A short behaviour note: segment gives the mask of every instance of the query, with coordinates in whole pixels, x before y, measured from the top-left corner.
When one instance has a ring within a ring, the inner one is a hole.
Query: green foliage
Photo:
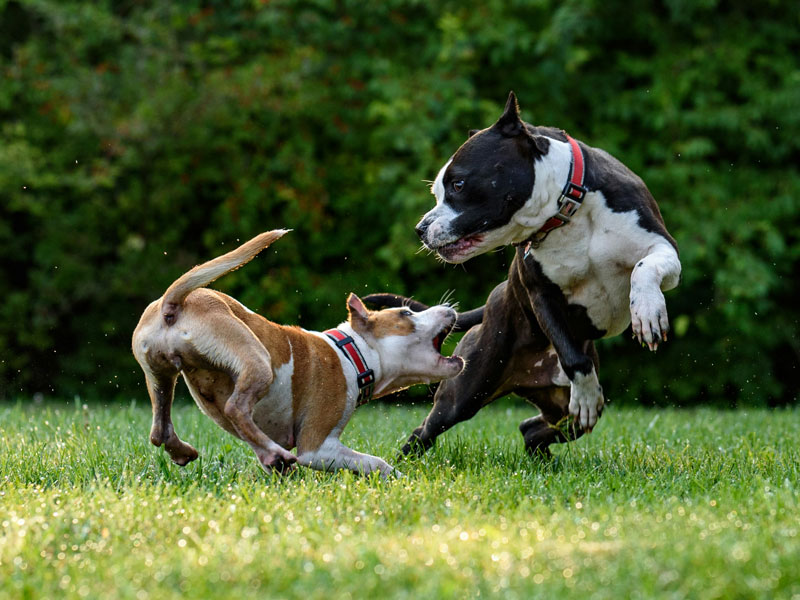
[[[0,395],[93,389],[107,395],[142,395],[141,377],[129,351],[129,337],[142,310],[186,269],[263,230],[284,226],[295,230],[255,263],[219,281],[218,287],[274,320],[322,329],[343,319],[346,292],[395,291],[432,303],[451,288],[463,308],[479,305],[506,273],[508,251],[481,257],[462,267],[444,266],[419,252],[412,226],[432,202],[425,185],[472,128],[491,125],[511,88],[518,93],[526,121],[562,127],[589,144],[605,148],[640,174],[650,186],[681,249],[684,283],[667,297],[676,336],[652,358],[627,339],[608,340],[601,349],[603,383],[612,400],[688,404],[721,397],[725,403],[791,402],[796,398],[800,366],[797,293],[800,179],[800,86],[798,14],[790,3],[673,2],[635,9],[620,0],[485,2],[352,1],[82,2],[75,0],[0,0],[0,242],[5,252],[0,268]]]
[[[149,407],[143,404],[104,408],[97,404],[32,403],[0,407],[0,598],[305,598],[562,598],[792,598],[800,592],[798,509],[800,415],[797,410],[767,411],[609,409],[594,432],[571,445],[557,447],[552,462],[533,461],[525,454],[516,424],[533,413],[532,409],[506,403],[493,405],[446,435],[426,457],[401,464],[405,478],[391,481],[300,469],[283,478],[265,476],[248,446],[226,434],[193,406],[176,406],[175,431],[198,448],[201,458],[182,469],[170,463],[164,451],[148,444]],[[428,408],[378,406],[359,408],[343,437],[351,447],[391,459],[401,437],[424,417]]]

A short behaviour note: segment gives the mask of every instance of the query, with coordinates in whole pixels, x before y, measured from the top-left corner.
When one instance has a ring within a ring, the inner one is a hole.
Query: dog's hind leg
[[[531,390],[523,394],[529,401],[540,408],[541,414],[525,420],[520,424],[519,428],[524,438],[526,451],[533,456],[550,457],[549,446],[554,443],[561,443],[575,440],[583,435],[584,430],[576,426],[573,420],[569,418],[569,409],[570,391],[569,387],[553,387]]]
[[[548,349],[545,353],[527,362],[534,362],[534,368],[527,372],[536,374],[536,364],[540,365],[541,370],[554,385],[543,387],[535,387],[531,385],[537,379],[529,380],[515,388],[515,392],[540,409],[541,414],[525,420],[518,426],[524,438],[526,450],[533,456],[550,456],[549,446],[554,443],[562,443],[576,440],[586,432],[570,418],[569,407],[571,392],[569,386],[559,385],[553,380],[558,379],[561,368],[557,365],[556,371],[546,358],[551,355],[552,349]],[[595,369],[599,369],[599,358],[594,343],[588,341],[584,346],[584,350],[590,358]]]
[[[265,470],[284,472],[297,460],[294,455],[274,441],[256,425],[253,419],[253,410],[256,403],[267,395],[274,378],[270,354],[251,329],[225,306],[211,299],[206,299],[207,307],[203,314],[184,325],[184,342],[198,352],[202,351],[204,358],[228,375],[234,383],[233,391],[220,407],[222,416],[228,421],[231,430],[241,439],[250,445]]]
[[[159,447],[163,445],[174,463],[184,466],[198,457],[198,453],[195,448],[181,440],[175,432],[171,418],[171,409],[176,381],[178,373],[177,372],[158,374],[146,372],[146,382],[151,401],[153,416],[150,437],[151,443]]]

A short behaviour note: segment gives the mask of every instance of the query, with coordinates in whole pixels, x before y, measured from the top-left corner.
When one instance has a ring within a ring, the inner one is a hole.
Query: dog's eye
[[[460,192],[464,185],[464,180],[457,180],[459,181],[454,181],[452,184],[453,190],[456,192]]]
[[[400,315],[404,317],[409,317],[413,316],[413,313],[409,310],[405,310],[401,311]]]

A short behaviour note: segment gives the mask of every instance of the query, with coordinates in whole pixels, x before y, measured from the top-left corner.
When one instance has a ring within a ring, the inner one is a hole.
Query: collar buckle
[[[375,379],[373,369],[367,369],[367,370],[358,374],[357,379],[359,390],[359,394],[357,402],[358,406],[367,402],[371,399],[374,389]]]
[[[576,202],[580,204],[583,200],[588,191],[586,187],[581,184],[576,183],[572,181],[568,181],[561,195],[562,200],[565,198]]]

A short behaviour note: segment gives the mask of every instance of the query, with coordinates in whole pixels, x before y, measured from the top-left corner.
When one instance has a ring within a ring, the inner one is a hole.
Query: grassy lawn
[[[534,411],[521,403],[496,404],[445,435],[427,457],[400,465],[407,477],[391,481],[300,470],[283,479],[264,475],[248,448],[216,427],[189,404],[175,408],[176,431],[199,450],[202,458],[183,469],[171,464],[163,452],[148,445],[149,405],[107,406],[77,403],[0,405],[0,598],[224,598],[242,596],[272,598],[462,598],[466,597],[545,598],[786,598],[800,599],[800,411],[682,411],[609,408],[594,433],[569,446],[558,447],[550,463],[534,462],[524,454],[516,425]],[[391,459],[409,431],[421,421],[428,408],[373,405],[359,410],[342,438],[352,447]]]

